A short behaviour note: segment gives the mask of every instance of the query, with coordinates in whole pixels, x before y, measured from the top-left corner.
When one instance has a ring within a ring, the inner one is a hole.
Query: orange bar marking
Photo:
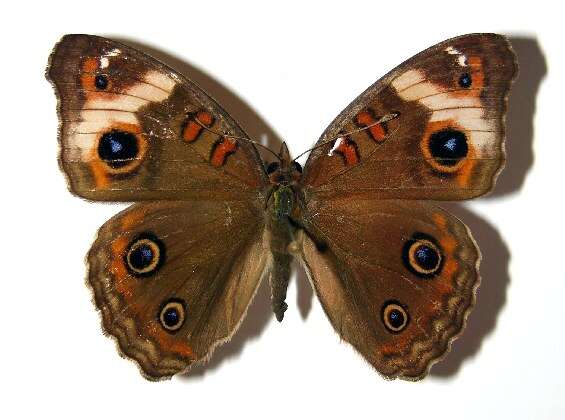
[[[197,122],[196,119],[207,127],[209,127],[213,124],[214,120],[211,114],[205,111],[200,111],[195,114],[197,115],[192,114],[189,118],[183,130],[182,137],[187,142],[191,142],[196,141],[203,129],[202,125]]]
[[[356,144],[347,137],[340,138],[343,139],[340,144],[334,151],[342,155],[344,159],[347,166],[359,164],[359,156]]]
[[[227,137],[225,137],[218,143],[214,147],[212,152],[210,161],[213,166],[218,167],[224,165],[226,160],[229,155],[234,153],[237,149],[237,144],[235,140]]]
[[[378,119],[371,110],[367,110],[360,112],[356,117],[356,123],[362,127],[366,127],[370,125],[375,123]],[[368,130],[372,139],[378,143],[385,141],[386,132],[386,128],[384,127],[384,123],[379,123],[379,124],[371,126]]]

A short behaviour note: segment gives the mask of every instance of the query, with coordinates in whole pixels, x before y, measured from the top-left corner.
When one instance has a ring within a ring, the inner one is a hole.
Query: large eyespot
[[[133,134],[125,131],[113,130],[101,136],[98,146],[98,155],[111,169],[120,169],[134,162],[140,153],[137,136]]]
[[[173,332],[179,330],[185,322],[186,315],[185,304],[182,300],[178,299],[171,299],[164,303],[161,308],[158,315],[159,321],[163,328],[170,332]]]
[[[274,161],[270,163],[269,163],[266,168],[266,171],[268,175],[272,174],[280,168],[280,164],[278,161]]]
[[[127,253],[125,256],[125,264],[131,274],[140,277],[148,276],[154,274],[163,264],[165,257],[165,246],[157,237],[150,233],[144,233],[131,242],[127,249]]]
[[[404,330],[407,326],[409,322],[409,316],[406,310],[399,302],[395,301],[389,301],[384,304],[382,310],[382,320],[385,326],[390,332],[394,333],[398,333]]]
[[[109,83],[108,80],[107,76],[102,74],[100,75],[95,76],[94,83],[95,87],[100,90],[103,90],[107,88]]]
[[[449,172],[459,169],[459,163],[467,156],[468,150],[467,137],[460,131],[449,129],[445,129],[436,132],[431,135],[428,142],[429,152],[442,171]]]
[[[440,272],[443,265],[443,256],[440,247],[432,237],[421,233],[415,233],[413,238],[405,243],[403,250],[403,261],[406,268],[417,276],[426,278],[436,275]]]
[[[468,73],[463,73],[462,75],[461,73],[459,80],[458,79],[459,86],[465,88],[469,88],[472,84],[472,78],[470,74]]]

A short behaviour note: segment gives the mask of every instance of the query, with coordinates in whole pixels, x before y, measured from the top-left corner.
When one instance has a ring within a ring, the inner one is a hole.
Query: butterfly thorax
[[[295,221],[299,212],[298,182],[301,176],[301,168],[299,164],[291,160],[286,144],[284,142],[278,155],[279,160],[267,165],[267,171],[272,187],[267,204],[266,212],[268,228],[270,232],[270,242],[274,263],[269,279],[271,290],[272,307],[277,319],[281,321],[287,306],[285,300],[290,274],[290,265],[293,257],[288,251],[290,245],[295,239],[298,228]]]
[[[266,169],[272,188],[268,204],[271,216],[285,223],[288,222],[288,218],[292,215],[296,204],[296,192],[299,179],[300,180],[302,168],[299,164],[291,159],[287,146],[283,143],[278,154],[278,160],[269,164]]]

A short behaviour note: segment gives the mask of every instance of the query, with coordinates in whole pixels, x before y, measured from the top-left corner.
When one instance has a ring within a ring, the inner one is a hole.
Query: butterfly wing
[[[445,41],[411,58],[373,85],[349,105],[325,131],[306,163],[302,180],[304,195],[302,222],[310,232],[303,240],[302,259],[329,319],[342,338],[353,345],[380,373],[389,378],[419,379],[425,376],[431,364],[446,352],[452,339],[460,333],[473,303],[479,280],[478,269],[479,253],[467,228],[453,216],[421,200],[455,200],[471,198],[489,192],[503,164],[504,119],[508,91],[516,71],[515,57],[506,39],[495,34],[474,34]],[[383,116],[395,116],[387,122],[379,122]]]
[[[425,376],[431,364],[447,351],[451,341],[463,328],[466,317],[474,302],[475,291],[479,283],[478,270],[479,254],[467,227],[453,216],[425,202],[413,202],[402,200],[358,200],[342,199],[329,202],[310,203],[311,227],[316,236],[325,246],[320,248],[305,234],[303,239],[302,260],[315,290],[330,321],[342,339],[351,344],[385,377],[415,380]]]
[[[138,363],[144,375],[150,379],[163,379],[185,370],[197,361],[206,361],[216,346],[230,339],[240,323],[265,271],[269,269],[271,258],[269,248],[263,242],[262,212],[240,201],[226,202],[197,200],[186,202],[167,201],[134,205],[114,217],[103,225],[88,255],[89,272],[88,280],[94,292],[96,306],[101,310],[104,330],[115,338],[122,353]]]
[[[54,85],[59,99],[58,108],[60,119],[60,163],[69,180],[71,192],[91,200],[118,201],[136,201],[148,199],[169,199],[192,198],[221,199],[255,195],[267,182],[259,155],[251,143],[212,133],[203,129],[202,124],[215,131],[235,136],[246,137],[245,133],[221,107],[193,83],[156,60],[132,48],[108,39],[87,35],[66,35],[56,46],[50,58],[47,76]]]
[[[517,70],[515,56],[506,38],[495,34],[471,34],[447,40],[420,53],[408,60],[371,86],[348,106],[329,126],[318,141],[318,146],[338,136],[366,127],[370,128],[341,138],[311,152],[304,170],[303,185],[307,196],[316,195],[330,196],[348,194],[370,198],[396,198],[450,200],[466,199],[486,193],[491,189],[504,161],[504,121],[508,91]],[[399,115],[390,121],[372,125],[385,115]]]

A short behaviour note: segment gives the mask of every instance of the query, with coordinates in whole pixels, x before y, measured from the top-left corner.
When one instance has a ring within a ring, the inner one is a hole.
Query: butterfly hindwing
[[[307,235],[303,237],[302,259],[317,295],[332,324],[342,339],[352,344],[380,373],[388,378],[419,379],[425,375],[432,363],[446,352],[452,339],[460,333],[475,299],[475,291],[479,283],[478,269],[479,253],[471,236],[464,224],[444,211],[427,203],[398,200],[355,200],[343,199],[330,202],[311,202],[309,223],[319,243],[315,244]]]
[[[195,362],[206,360],[216,346],[230,339],[241,321],[265,271],[271,265],[271,253],[263,242],[264,228],[260,211],[240,202],[203,201],[161,202],[137,204],[110,219],[101,229],[88,255],[89,272],[88,280],[94,292],[96,306],[101,310],[104,330],[115,338],[122,353],[136,361],[147,378],[161,379],[186,370]]]
[[[78,195],[94,200],[133,201],[148,199],[170,199],[193,198],[219,199],[256,194],[266,182],[260,158],[251,144],[205,130],[202,125],[220,133],[245,137],[245,133],[223,109],[193,83],[156,60],[132,48],[108,39],[87,35],[66,35],[56,46],[50,59],[47,75],[54,85],[59,98],[61,165],[68,177],[71,190]]]
[[[493,34],[471,34],[447,40],[416,55],[392,71],[360,95],[333,121],[320,138],[319,144],[362,128],[369,128],[340,138],[312,152],[307,162],[302,183],[308,194],[322,194],[326,196],[349,194],[375,199],[390,198],[456,200],[474,197],[489,192],[504,162],[504,121],[508,91],[516,72],[515,56],[505,37]],[[385,116],[396,116],[389,121],[372,125]]]

